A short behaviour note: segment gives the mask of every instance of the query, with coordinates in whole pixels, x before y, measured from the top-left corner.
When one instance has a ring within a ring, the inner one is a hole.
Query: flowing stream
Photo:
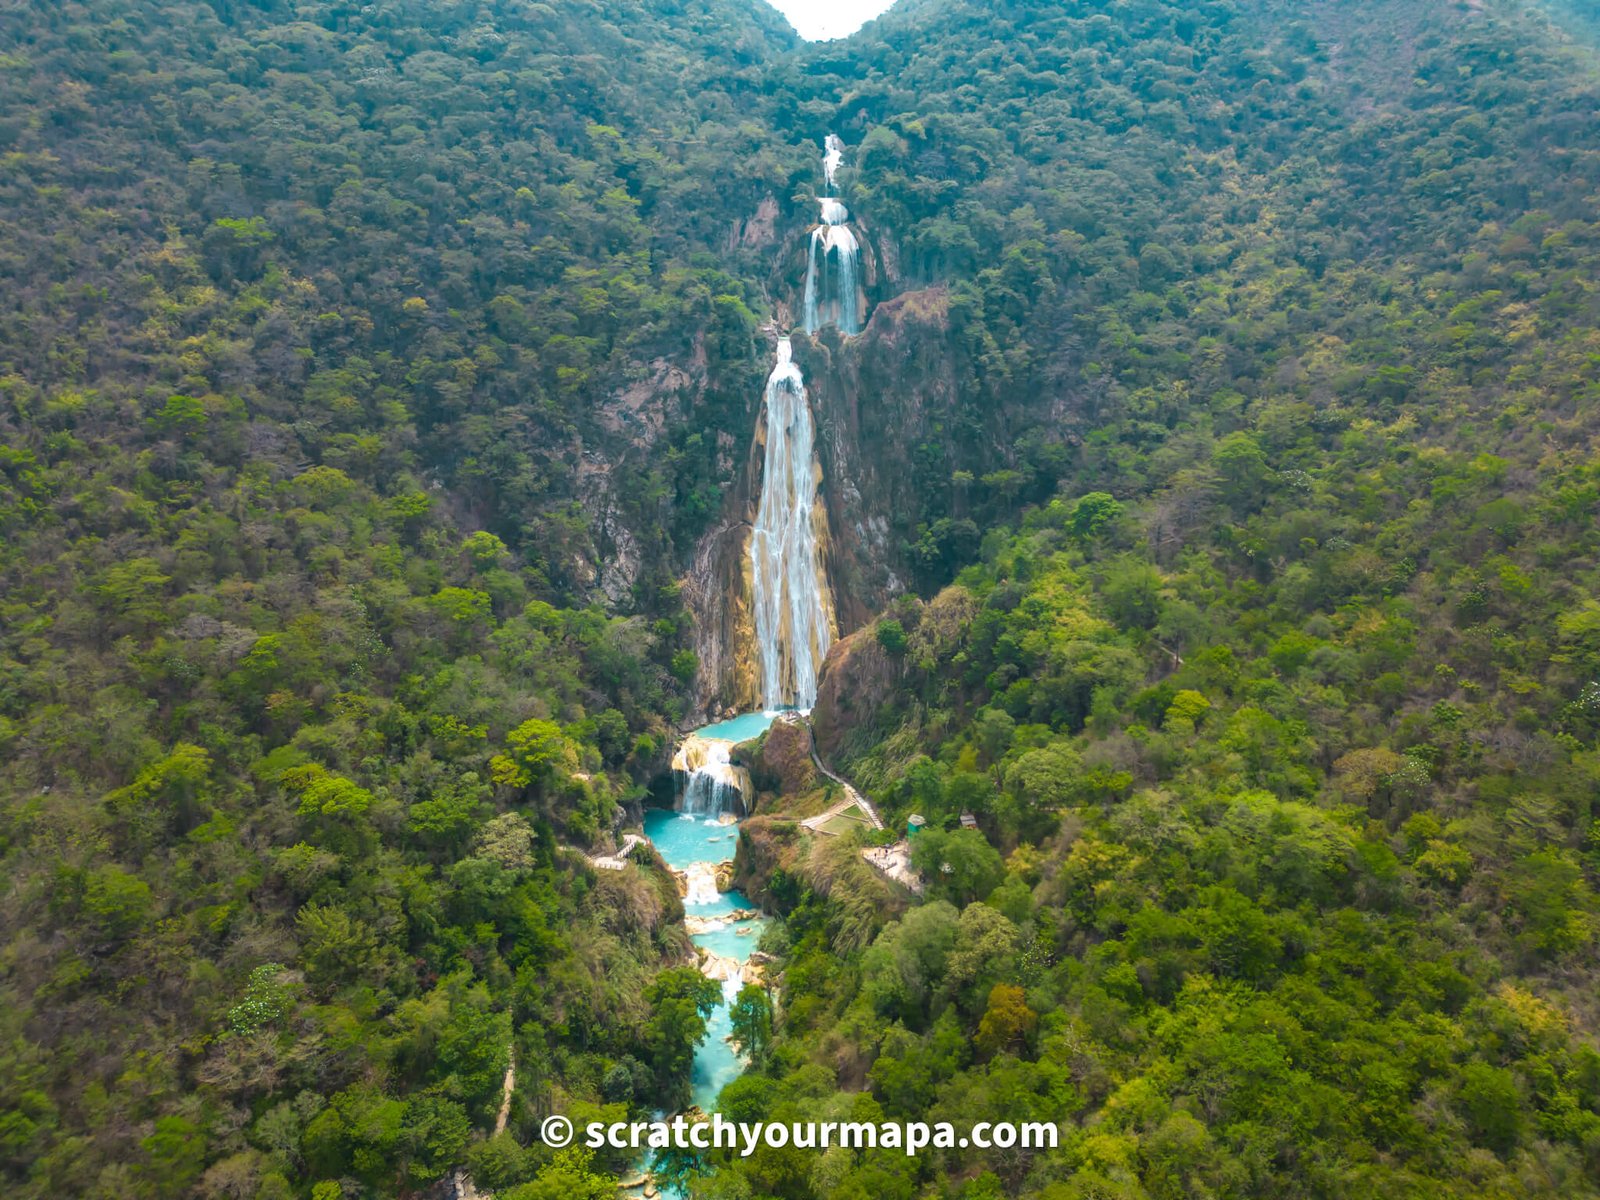
[[[696,730],[685,742],[685,747],[703,746],[704,765],[690,773],[678,812],[655,810],[646,813],[645,832],[670,868],[686,873],[687,888],[683,904],[692,941],[710,955],[702,969],[722,984],[723,1002],[708,1021],[708,1032],[695,1057],[692,1076],[692,1104],[710,1112],[722,1087],[740,1074],[745,1064],[729,1041],[732,1001],[742,985],[746,965],[765,925],[748,899],[738,891],[718,892],[716,881],[716,865],[733,859],[739,832],[729,807],[702,808],[699,796],[713,790],[727,803],[730,786],[743,802],[737,779],[731,784],[727,772],[743,770],[729,765],[733,745],[760,736],[771,725],[775,714],[751,713]],[[705,775],[716,776],[713,785],[696,784]]]
[[[707,1021],[707,1035],[695,1054],[691,1082],[693,1104],[708,1112],[713,1109],[719,1091],[743,1072],[745,1064],[728,1038],[731,1031],[731,1004],[743,983],[744,972],[766,922],[754,914],[754,905],[739,891],[717,892],[715,876],[716,864],[733,858],[739,828],[735,822],[659,810],[647,813],[645,831],[669,866],[686,872],[690,886],[683,903],[692,941],[710,955],[701,968],[722,985],[723,1002]]]

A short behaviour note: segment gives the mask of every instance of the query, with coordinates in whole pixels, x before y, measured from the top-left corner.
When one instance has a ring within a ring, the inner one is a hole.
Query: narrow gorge
[[[755,947],[764,924],[748,897],[728,886],[740,818],[749,815],[753,791],[748,769],[736,762],[736,746],[762,736],[783,713],[808,714],[816,700],[822,662],[840,633],[828,570],[829,529],[813,410],[791,336],[778,336],[753,439],[752,462],[759,456],[758,494],[742,574],[753,619],[745,623],[751,643],[737,658],[755,664],[754,695],[760,708],[697,729],[685,737],[673,756],[676,810],[648,812],[645,831],[670,868],[682,876],[687,925],[706,974],[722,983],[723,1001],[709,1020],[707,1035],[696,1054],[692,1076],[692,1104],[708,1111],[721,1088],[744,1068],[730,1042],[731,1012],[741,986],[764,982]],[[819,198],[820,222],[809,233],[802,327],[808,340],[830,325],[849,337],[863,328],[858,243],[848,227],[849,212],[837,198]],[[827,189],[835,188],[846,148],[831,133],[824,142],[823,177]],[[744,598],[733,594],[725,603],[740,605]],[[722,627],[739,627],[723,613]]]

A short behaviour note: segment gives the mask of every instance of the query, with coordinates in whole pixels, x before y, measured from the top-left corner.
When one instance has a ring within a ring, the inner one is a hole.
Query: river
[[[720,1090],[744,1071],[746,1064],[730,1040],[732,1002],[742,984],[739,978],[757,945],[767,920],[753,914],[754,904],[739,891],[717,892],[713,882],[716,864],[733,859],[739,834],[737,819],[730,815],[702,816],[652,808],[645,815],[644,832],[668,866],[689,876],[689,893],[683,902],[692,942],[712,956],[710,970],[721,968],[723,999],[708,1019],[706,1036],[695,1053],[691,1077],[691,1104],[708,1113],[714,1110]],[[759,736],[772,724],[772,716],[756,712],[695,731],[695,737],[735,743]],[[663,1197],[673,1193],[663,1188]]]

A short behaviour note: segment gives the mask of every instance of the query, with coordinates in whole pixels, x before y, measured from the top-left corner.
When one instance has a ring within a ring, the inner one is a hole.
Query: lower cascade
[[[731,1039],[733,1007],[740,990],[748,984],[764,985],[763,958],[757,947],[766,922],[743,893],[719,890],[719,874],[725,874],[731,865],[739,836],[737,823],[728,816],[698,816],[688,813],[654,810],[646,813],[645,832],[665,862],[681,878],[686,927],[695,948],[700,971],[720,985],[721,1001],[707,1020],[706,1035],[695,1051],[691,1071],[690,1105],[703,1112],[712,1112],[722,1089],[744,1072],[748,1064]],[[662,1182],[659,1189],[649,1174],[651,1162],[648,1154],[640,1164],[643,1174],[637,1186],[625,1186],[619,1196],[676,1200],[685,1194]],[[731,735],[742,739],[746,727],[763,718],[745,717]],[[722,741],[691,735],[689,741]]]
[[[686,893],[684,897],[685,906],[689,908],[701,907],[716,904],[720,899],[714,865],[709,862],[696,862],[688,865],[686,869]]]
[[[765,923],[748,898],[736,890],[721,891],[731,870],[740,831],[735,814],[743,812],[750,782],[744,768],[728,763],[734,746],[762,734],[773,720],[762,714],[749,714],[690,733],[674,757],[674,769],[688,772],[689,780],[678,812],[655,810],[646,813],[645,833],[665,862],[681,879],[686,926],[696,948],[701,971],[721,984],[722,1002],[709,1018],[706,1038],[696,1050],[692,1068],[691,1103],[709,1113],[723,1087],[741,1074],[747,1065],[731,1041],[733,1000],[744,985],[764,983],[757,944]],[[698,777],[723,777],[722,811],[705,813],[685,811],[689,793]]]
[[[732,742],[691,734],[680,746],[673,758],[673,771],[684,779],[677,811],[698,817],[716,817],[726,814],[738,815],[743,812],[751,787],[748,771],[731,763]]]
[[[814,456],[814,426],[801,371],[793,361],[790,338],[778,341],[777,360],[765,390],[765,461],[758,515],[750,542],[756,638],[764,709],[771,711],[787,708],[810,710],[816,699],[818,669],[833,639],[832,617],[816,528],[819,473]]]

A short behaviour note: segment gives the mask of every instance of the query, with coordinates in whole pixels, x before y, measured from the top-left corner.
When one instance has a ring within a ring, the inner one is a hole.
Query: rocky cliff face
[[[957,402],[958,375],[948,330],[948,296],[943,288],[905,293],[878,304],[862,336],[846,340],[829,330],[797,350],[816,410],[831,540],[829,565],[841,633],[861,628],[889,599],[907,589],[904,546],[915,539],[916,518],[922,507],[919,489],[945,480],[918,480],[913,459],[921,443],[944,438],[944,419]]]
[[[754,711],[760,703],[752,598],[753,588],[749,549],[753,515],[747,502],[738,508],[730,501],[723,520],[699,543],[682,595],[694,621],[694,645],[699,661],[695,692],[700,701],[693,718],[717,717],[743,711]]]
[[[834,761],[847,746],[851,734],[870,729],[872,714],[887,703],[900,676],[900,665],[878,644],[873,627],[865,627],[836,643],[825,661],[819,684],[818,701],[812,712],[812,727],[818,753],[827,761]]]
[[[804,375],[817,427],[823,512],[818,519],[840,636],[857,630],[907,585],[906,546],[915,539],[917,514],[924,508],[918,491],[931,483],[916,477],[914,463],[919,446],[946,438],[945,419],[956,403],[959,375],[948,331],[948,294],[941,288],[911,292],[885,300],[874,309],[863,335],[847,339],[828,329],[813,339],[796,337],[793,351]],[[759,703],[748,556],[749,534],[759,496],[763,441],[757,428],[737,485],[730,491],[719,524],[698,545],[684,593],[696,618],[696,649],[701,661],[699,689],[706,713],[750,709]]]
[[[925,603],[914,599],[895,605],[895,614],[908,636],[903,654],[891,655],[878,643],[875,625],[862,628],[833,646],[821,672],[817,704],[812,713],[812,727],[818,753],[830,764],[848,763],[853,755],[867,749],[893,725],[895,701],[904,700],[917,676],[936,669],[947,670],[966,644],[966,636],[980,613],[976,599],[962,585],[951,585]],[[853,781],[860,787],[876,786],[881,780],[858,774]]]
[[[762,740],[756,753],[751,756],[749,767],[752,782],[760,792],[784,795],[798,795],[820,788],[824,782],[812,763],[810,736],[803,722],[789,717],[775,722]]]
[[[589,438],[578,437],[572,449],[576,499],[591,517],[590,544],[569,567],[576,582],[599,593],[610,608],[624,610],[647,559],[635,530],[630,527],[625,464],[656,454],[673,426],[701,405],[711,385],[703,336],[697,336],[688,352],[674,361],[665,357],[638,364],[633,378],[618,383],[595,409]]]
[[[742,463],[727,494],[718,523],[698,541],[684,587],[684,599],[694,619],[695,651],[699,659],[696,693],[701,703],[694,716],[725,716],[760,708],[760,675],[755,636],[753,567],[750,556],[750,542],[757,516],[765,455],[765,419],[760,388],[752,390],[751,411],[747,419]]]
[[[804,836],[797,823],[792,820],[757,816],[742,823],[733,862],[732,885],[765,909],[771,910],[778,907],[769,887],[775,872],[781,867],[786,869],[794,863],[801,850]]]

